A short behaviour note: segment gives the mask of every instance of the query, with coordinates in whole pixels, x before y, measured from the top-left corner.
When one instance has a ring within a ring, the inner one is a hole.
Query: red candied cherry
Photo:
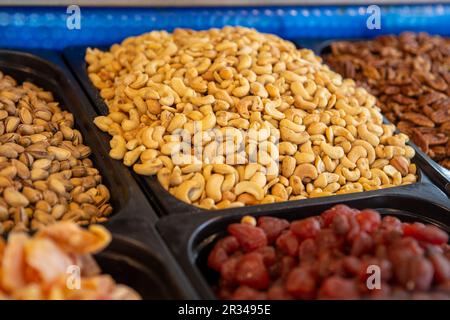
[[[228,284],[232,284],[235,283],[235,279],[237,267],[238,262],[240,261],[240,257],[231,257],[223,263],[221,268],[220,271],[222,280]]]
[[[273,284],[269,289],[267,292],[267,298],[270,300],[292,300],[293,298],[287,291],[285,287],[281,284]]]
[[[231,296],[230,299],[233,300],[266,300],[267,298],[265,293],[259,291],[247,286],[239,286]]]
[[[385,216],[382,218],[381,227],[382,227],[388,230],[392,230],[401,231],[402,229],[402,222],[398,219],[396,217],[390,216]]]
[[[332,222],[335,215],[341,215],[349,217],[354,215],[360,211],[356,209],[353,209],[347,206],[342,204],[339,204],[325,211],[321,214],[325,226],[329,226]]]
[[[376,257],[382,259],[386,259],[388,256],[388,250],[386,245],[382,244],[379,244],[375,246],[374,253]]]
[[[239,249],[239,244],[235,236],[228,236],[218,241],[216,246],[224,248],[229,255]]]
[[[281,258],[280,265],[280,278],[284,278],[288,276],[288,275],[291,271],[297,264],[296,259],[290,256],[284,256]]]
[[[421,241],[427,242],[433,244],[444,244],[448,242],[448,234],[444,231],[434,226],[430,225],[426,225],[416,223],[412,224],[406,223],[403,226],[403,232],[405,236],[409,236]]]
[[[445,257],[442,253],[434,252],[436,253],[431,253],[429,257],[434,269],[434,277],[436,281],[437,284],[443,283],[449,280],[450,280],[450,260]]]
[[[210,253],[208,257],[207,265],[211,268],[216,271],[220,271],[221,268],[223,264],[229,257],[225,250],[223,248],[219,247],[215,247]]]
[[[281,232],[289,227],[289,223],[287,220],[278,218],[270,217],[263,216],[258,219],[258,227],[262,229],[263,229],[266,234],[268,241],[269,244],[273,243],[281,233]]]
[[[296,235],[302,239],[313,238],[320,232],[321,228],[320,222],[319,221],[317,217],[310,217],[308,218],[292,222],[290,226],[290,230]]]
[[[236,223],[228,226],[228,232],[235,237],[244,251],[247,252],[252,251],[258,248],[267,246],[267,238],[265,232],[260,228],[253,226],[249,224],[244,224]]]
[[[314,270],[319,277],[325,278],[331,276],[336,276],[340,275],[344,276],[346,273],[346,271],[344,263],[344,259],[335,257],[333,253],[329,252],[322,252],[314,265],[312,265]]]
[[[222,264],[228,259],[229,255],[235,252],[239,248],[239,244],[237,240],[234,236],[228,236],[218,241],[211,252],[208,257],[208,266],[216,271],[220,271]]]
[[[313,276],[309,270],[301,267],[297,267],[291,271],[286,280],[286,289],[289,294],[298,299],[312,299],[315,297],[316,287],[316,282]]]
[[[384,240],[384,236],[387,232],[391,232],[390,231],[382,228],[378,228],[376,231],[371,234],[371,236],[373,240],[375,246],[385,244]]]
[[[364,254],[369,253],[372,251],[373,247],[373,240],[371,236],[365,232],[360,232],[353,240],[353,242],[351,248],[351,255],[359,257],[360,256]]]
[[[268,272],[264,263],[263,257],[260,253],[252,252],[246,254],[242,256],[236,267],[236,280],[240,285],[244,285],[256,289],[262,290],[267,288],[270,281]]]
[[[409,271],[408,276],[409,276],[405,285],[409,290],[427,291],[430,289],[433,281],[434,271],[432,263],[427,259],[425,257],[421,257],[417,256],[410,259],[409,264]]]
[[[267,267],[269,267],[275,264],[277,259],[276,258],[276,253],[274,247],[270,246],[265,246],[267,247],[262,247],[255,250],[254,252],[260,253],[263,257],[264,263]]]
[[[310,238],[303,241],[301,243],[299,247],[299,259],[301,262],[306,261],[310,261],[314,260],[317,254],[317,248],[316,244],[314,240]]]
[[[382,235],[382,237],[381,242],[386,245],[390,245],[395,243],[401,239],[403,238],[403,232],[401,229],[400,231],[396,230],[385,230]]]
[[[338,249],[338,250],[342,248],[344,243],[344,239],[341,237],[336,236],[332,230],[330,229],[324,229],[320,231],[315,240],[319,252],[324,252],[329,251],[334,249]]]
[[[345,256],[347,257],[343,258],[343,266],[346,273],[352,276],[358,275],[360,272],[362,263],[357,257],[349,256]]]
[[[276,245],[281,251],[290,256],[295,257],[298,255],[299,240],[298,239],[294,233],[290,230],[286,231],[285,231],[280,235],[276,241]]]
[[[336,235],[345,235],[350,229],[350,225],[348,217],[344,215],[335,215],[333,218],[331,225],[332,230],[333,230]]]
[[[424,255],[425,251],[418,243],[415,239],[409,237],[405,238],[401,238],[393,242],[388,248],[388,255],[389,259],[392,263],[394,268],[394,272],[397,280],[400,284],[406,284],[408,280],[408,276],[410,260],[411,258],[416,256],[420,257]]]
[[[346,240],[351,243],[356,236],[361,232],[361,229],[356,217],[352,216],[353,217],[348,217],[348,220],[350,228],[346,235]]]
[[[325,252],[320,252],[316,261],[315,262],[314,266],[314,270],[319,277],[324,278],[333,275],[334,270],[332,269],[335,267],[333,264],[334,259],[333,254],[329,251],[323,251]]]
[[[341,258],[335,258],[331,260],[329,266],[329,270],[330,274],[338,276],[345,276],[346,272],[344,264],[344,260]]]
[[[318,297],[321,299],[340,299],[338,300],[347,299],[358,299],[359,297],[357,286],[353,280],[345,279],[337,276],[333,276],[328,278],[324,280],[320,288]]]
[[[370,233],[374,232],[380,225],[381,223],[381,217],[379,213],[377,211],[369,209],[365,209],[355,216],[360,226],[361,230]]]
[[[421,256],[425,254],[425,250],[420,245],[419,241],[413,238],[407,238],[401,238],[396,241],[394,245],[391,246],[395,247],[399,246],[403,251],[407,251],[412,255],[417,255]]]

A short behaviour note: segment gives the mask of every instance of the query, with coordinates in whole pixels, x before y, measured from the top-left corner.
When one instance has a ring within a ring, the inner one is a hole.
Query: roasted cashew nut
[[[234,194],[239,195],[243,193],[247,193],[250,194],[255,197],[256,200],[262,200],[264,196],[264,191],[256,182],[250,181],[242,181],[237,184],[234,189]]]

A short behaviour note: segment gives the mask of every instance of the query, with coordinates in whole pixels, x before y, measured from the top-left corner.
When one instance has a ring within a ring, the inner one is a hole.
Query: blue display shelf
[[[164,29],[170,31],[178,27],[197,29],[204,29],[229,25],[239,25],[253,27],[263,32],[270,32],[290,40],[303,39],[350,38],[369,38],[382,34],[397,33],[408,30],[415,31],[424,31],[435,34],[450,36],[450,4],[441,5],[381,6],[381,29],[370,30],[365,25],[369,16],[366,12],[367,6],[351,6],[265,7],[252,8],[246,7],[222,8],[103,8],[81,7],[81,30],[68,30],[66,23],[68,16],[66,7],[0,7],[0,47],[19,48],[36,48],[59,49],[74,45],[106,45],[120,41],[128,36],[140,34],[147,31]]]

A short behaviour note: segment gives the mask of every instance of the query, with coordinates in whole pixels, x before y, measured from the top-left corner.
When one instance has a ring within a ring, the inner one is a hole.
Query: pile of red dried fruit
[[[317,216],[291,222],[273,217],[260,217],[257,221],[250,217],[244,218],[242,222],[229,225],[228,230],[229,235],[218,241],[208,257],[208,266],[221,273],[217,294],[220,299],[370,299],[376,298],[389,299],[412,299],[417,298],[450,299],[450,247],[448,243],[448,234],[435,226],[418,223],[404,223],[392,216],[381,217],[378,212],[370,209],[360,211],[343,205],[338,205]],[[373,265],[379,267],[381,287],[369,289],[367,283],[377,284],[367,279],[376,273],[367,268]]]
[[[429,35],[425,33],[417,33],[405,32],[398,36],[391,35],[381,36],[373,40],[352,42],[346,41],[335,42],[331,46],[331,54],[324,54],[324,60],[336,71],[346,77],[356,80],[357,84],[367,88],[369,92],[378,98],[378,103],[384,115],[403,132],[410,136],[414,143],[418,145],[423,151],[446,168],[450,170],[450,38]]]

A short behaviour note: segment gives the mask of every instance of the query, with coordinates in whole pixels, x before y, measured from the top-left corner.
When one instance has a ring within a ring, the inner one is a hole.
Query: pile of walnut
[[[429,35],[425,33],[417,33],[405,32],[398,36],[391,35],[381,36],[373,40],[352,42],[343,41],[331,44],[331,53],[324,55],[324,60],[335,70],[344,76],[355,79],[357,84],[368,88],[369,92],[377,97],[382,113],[404,133],[410,136],[413,142],[432,158],[446,168],[450,170],[450,38]]]
[[[109,115],[95,118],[95,124],[102,130],[112,135],[110,157],[121,160],[141,175],[156,175],[162,186],[180,200],[209,209],[216,209],[372,190],[416,182],[416,166],[410,162],[415,150],[404,144],[409,140],[405,134],[394,135],[394,126],[384,124],[375,99],[351,80],[345,80],[326,66],[309,50],[297,50],[293,44],[272,35],[261,34],[251,29],[236,27],[226,27],[199,32],[179,29],[172,34],[156,31],[127,39],[105,52],[95,49],[87,49],[88,75],[109,107]],[[180,153],[187,145],[176,132],[181,129],[193,141],[201,144],[200,153]],[[274,154],[279,154],[278,162]]]
[[[33,230],[60,220],[70,220],[82,225],[104,221],[113,210],[109,203],[110,195],[109,190],[101,183],[102,177],[89,158],[92,149],[83,144],[82,134],[74,127],[74,118],[71,113],[61,110],[58,103],[54,101],[52,93],[41,89],[28,82],[18,85],[14,79],[0,72],[0,234],[11,231],[24,231]]]

